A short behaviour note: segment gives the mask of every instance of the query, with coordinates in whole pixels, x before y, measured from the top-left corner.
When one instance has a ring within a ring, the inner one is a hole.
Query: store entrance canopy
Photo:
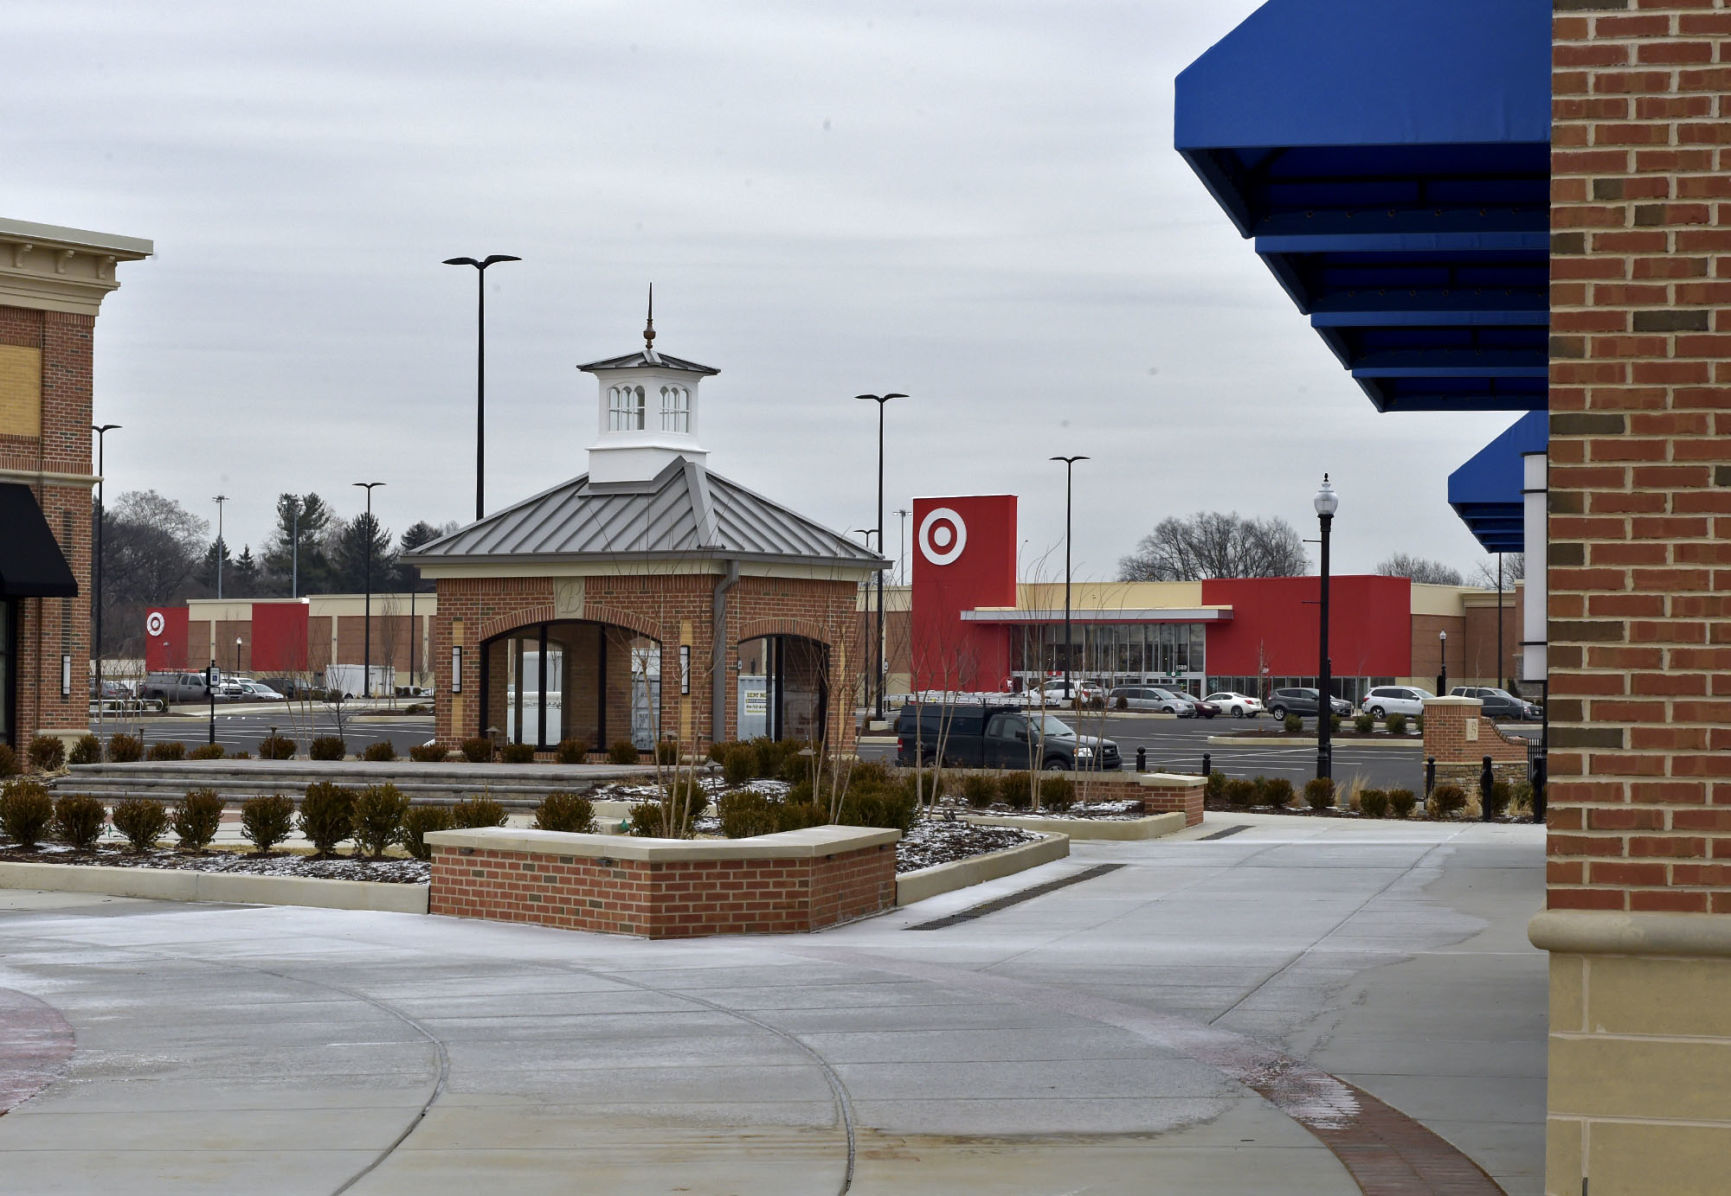
[[[0,559],[0,597],[71,597],[79,593],[76,580],[46,522],[34,495],[27,486],[20,484],[0,484]]]
[[[1487,552],[1510,553],[1524,551],[1523,455],[1546,452],[1548,440],[1548,413],[1537,411],[1528,413],[1452,473],[1448,480],[1448,501]]]
[[[1176,79],[1175,145],[1378,410],[1538,410],[1546,404],[1551,5],[1536,0],[1270,0]]]

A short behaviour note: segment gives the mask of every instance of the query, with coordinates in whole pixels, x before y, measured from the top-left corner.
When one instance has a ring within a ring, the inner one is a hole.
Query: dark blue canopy
[[[1448,481],[1448,501],[1487,552],[1524,552],[1523,454],[1546,452],[1548,440],[1548,414],[1543,411],[1529,412],[1451,474]]]
[[[1551,12],[1549,0],[1270,0],[1176,79],[1175,145],[1379,410],[1538,410],[1546,401]]]

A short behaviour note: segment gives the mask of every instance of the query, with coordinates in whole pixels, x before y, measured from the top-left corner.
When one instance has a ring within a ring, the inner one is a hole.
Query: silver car
[[[1196,712],[1195,704],[1187,698],[1160,687],[1144,686],[1122,686],[1112,690],[1107,704],[1109,709],[1170,713],[1182,717],[1193,717]],[[1120,708],[1120,698],[1124,702]]]

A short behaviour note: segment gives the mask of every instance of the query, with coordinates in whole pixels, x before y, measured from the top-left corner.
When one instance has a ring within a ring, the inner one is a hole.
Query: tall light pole
[[[371,563],[373,552],[373,538],[375,530],[371,512],[372,489],[386,484],[382,482],[357,482],[352,484],[366,491],[366,520],[365,567],[364,571],[365,587],[363,637],[364,642],[363,683],[363,696],[371,699],[370,615]]]
[[[98,721],[102,720],[104,709],[102,654],[102,591],[103,571],[102,566],[103,524],[105,519],[104,494],[104,439],[107,431],[121,429],[121,424],[92,425],[97,438],[97,494],[93,572],[94,576],[94,649],[98,715]]]
[[[884,406],[890,400],[909,397],[905,394],[892,392],[881,395],[859,394],[856,399],[873,401],[878,404],[878,471],[876,532],[881,557],[883,542],[884,474]],[[877,573],[876,583],[877,593],[875,689],[875,719],[881,722],[885,716],[885,677],[883,643],[884,638],[883,573],[881,569]]]
[[[298,521],[302,506],[301,498],[297,495],[291,497],[293,505],[291,516],[291,598],[298,598]]]
[[[1065,648],[1064,695],[1075,709],[1076,697],[1072,683],[1073,643],[1072,635],[1071,576],[1072,567],[1071,552],[1073,464],[1077,462],[1092,459],[1084,455],[1054,456],[1048,459],[1066,464],[1066,522],[1065,545]]]
[[[219,532],[216,543],[216,596],[218,600],[222,600],[222,566],[225,549],[223,538],[223,505],[227,500],[227,496],[220,494],[213,498],[218,506],[219,522]]]
[[[237,675],[241,672],[241,653],[243,641],[241,636],[237,636],[235,640],[234,670]]]
[[[898,541],[898,584],[906,584],[906,521],[910,513],[909,509],[899,509],[895,512],[900,518],[900,531]]]
[[[1447,633],[1445,629],[1439,632],[1439,670],[1437,692],[1438,697],[1447,696],[1447,674],[1446,651]]]
[[[1314,497],[1313,504],[1320,521],[1320,574],[1319,696],[1317,778],[1332,779],[1332,674],[1329,647],[1330,594],[1330,538],[1332,519],[1338,508],[1338,498],[1325,472],[1321,486]]]
[[[1496,674],[1498,686],[1504,688],[1505,668],[1503,633],[1503,554],[1499,551],[1497,555],[1497,659]]]
[[[495,254],[479,260],[471,257],[456,257],[444,260],[443,264],[473,266],[477,271],[478,293],[477,361],[477,466],[476,489],[476,521],[484,517],[484,398],[485,306],[484,275],[487,267],[502,262],[522,260],[516,256]]]

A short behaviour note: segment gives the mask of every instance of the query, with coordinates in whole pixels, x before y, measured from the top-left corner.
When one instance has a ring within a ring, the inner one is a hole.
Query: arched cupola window
[[[689,433],[691,429],[691,413],[690,390],[679,386],[663,386],[660,391],[661,399],[661,430],[679,433]]]
[[[616,431],[642,430],[645,426],[646,397],[643,387],[626,385],[609,387],[609,430]]]

